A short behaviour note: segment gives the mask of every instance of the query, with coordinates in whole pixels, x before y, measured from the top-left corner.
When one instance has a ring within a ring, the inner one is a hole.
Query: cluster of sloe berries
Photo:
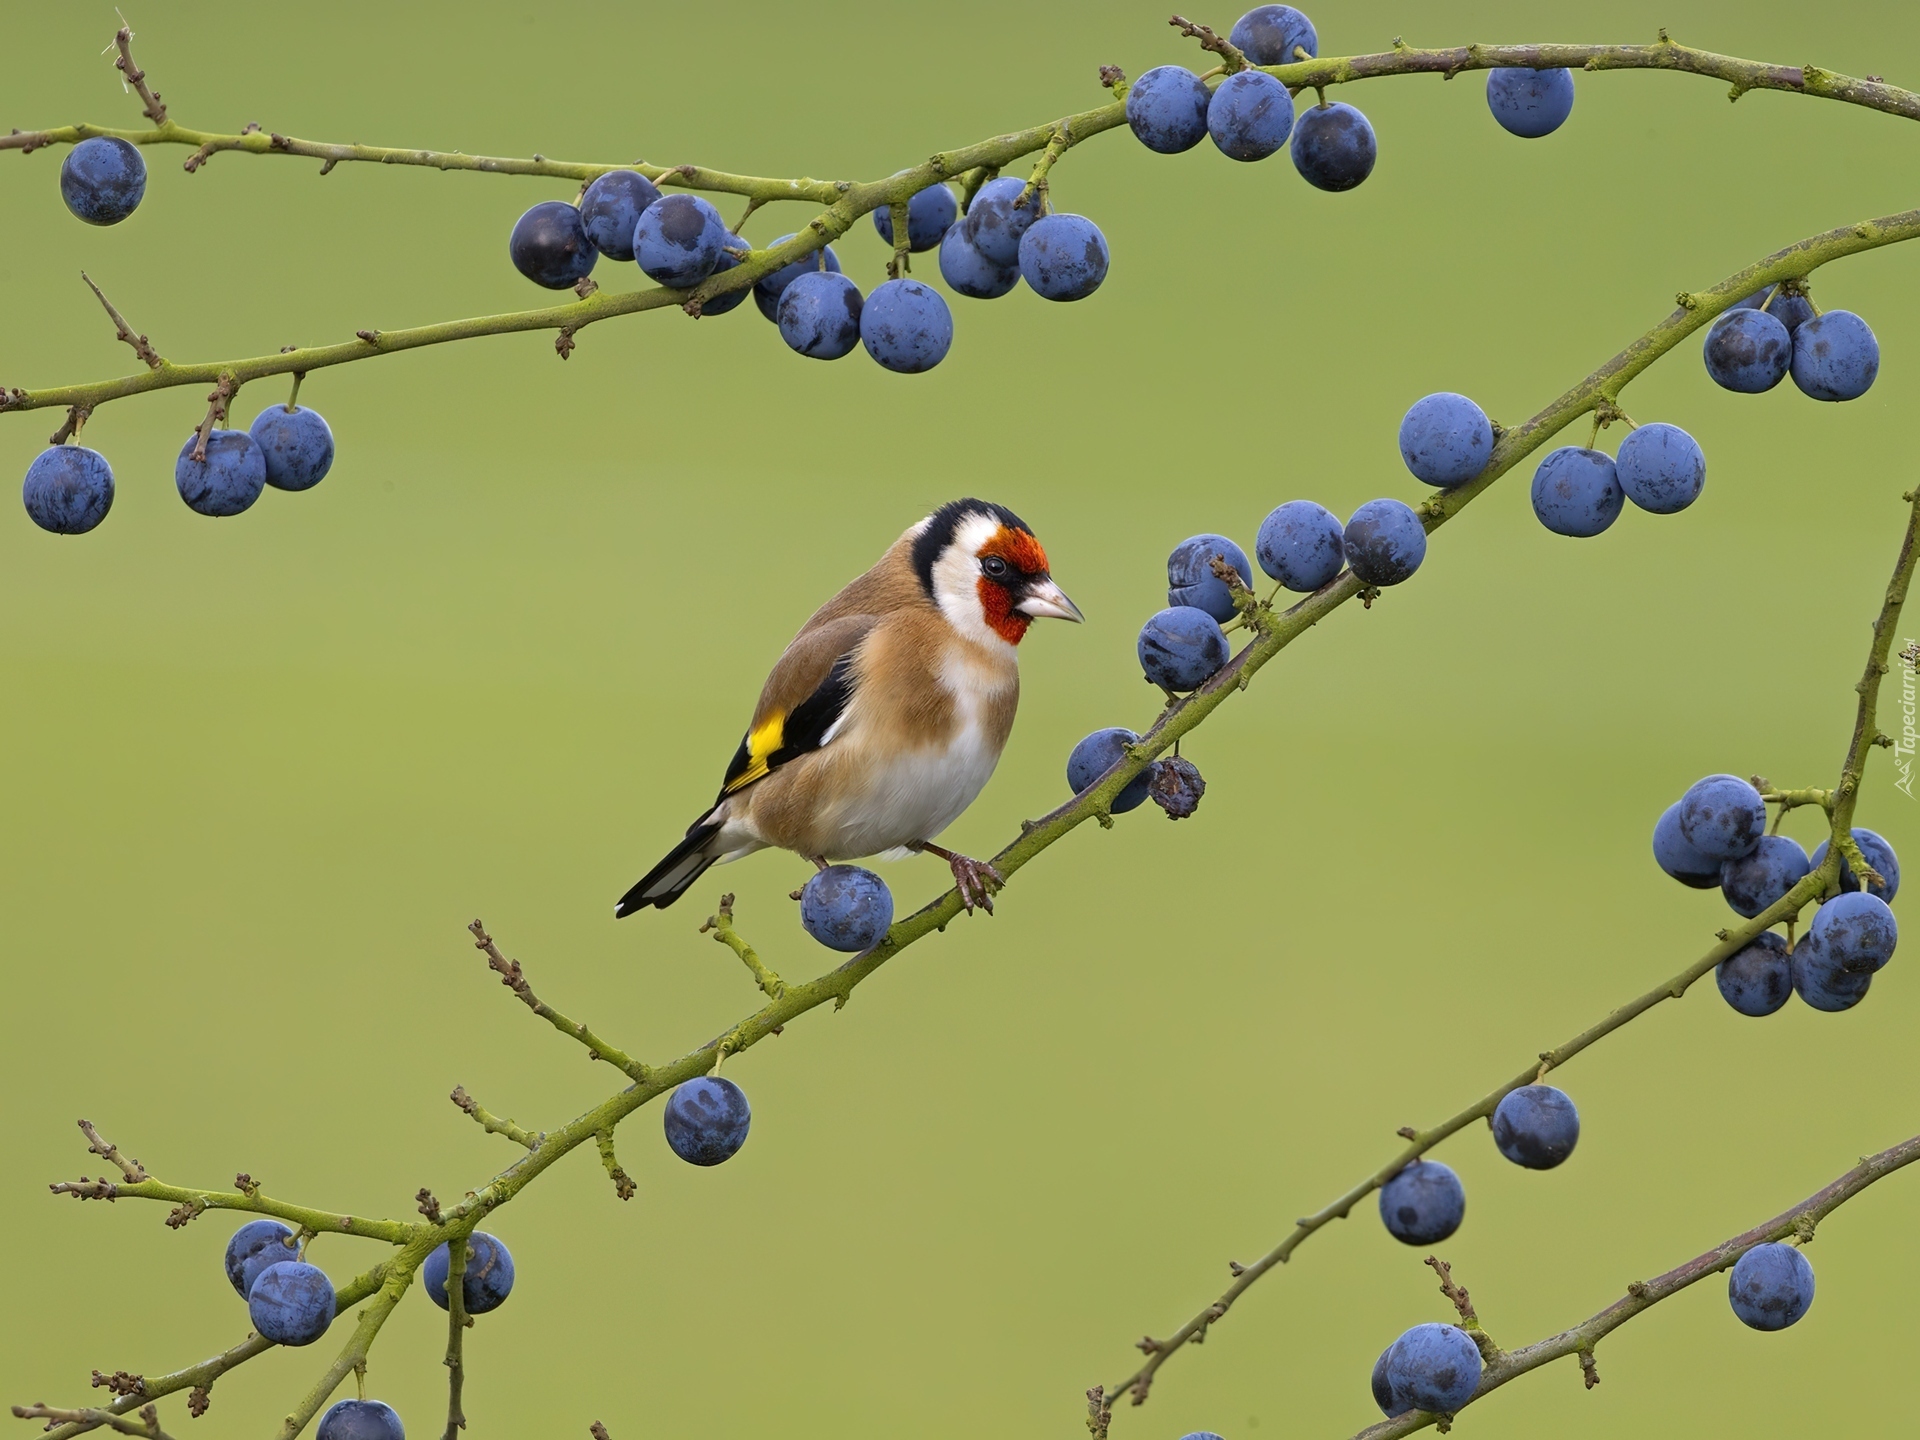
[[[1540,523],[1556,534],[1584,538],[1602,533],[1618,518],[1627,500],[1653,514],[1675,514],[1697,499],[1704,486],[1706,468],[1702,449],[1686,431],[1664,422],[1633,426],[1619,447],[1618,460],[1596,449],[1567,446],[1554,449],[1538,465],[1531,487],[1531,504]],[[1398,434],[1401,454],[1410,471],[1422,481],[1442,489],[1454,489],[1480,476],[1491,455],[1495,439],[1491,423],[1480,407],[1466,396],[1444,391],[1424,397],[1406,412]]]
[[[184,502],[200,514],[219,517],[237,514],[252,506],[267,486],[290,491],[309,490],[326,476],[334,460],[334,439],[323,417],[310,409],[290,404],[261,411],[248,431],[211,429],[199,459],[200,434],[189,435],[175,464],[175,483]],[[114,498],[114,477],[108,461],[98,452],[72,441],[47,448],[31,463],[23,484],[22,501],[33,523],[55,534],[82,534],[104,521]],[[115,225],[131,214],[145,194],[146,168],[138,148],[117,137],[92,137],[74,146],[63,162],[60,178],[63,199],[74,216],[94,225]]]
[[[1897,925],[1890,905],[1900,884],[1899,862],[1890,844],[1872,830],[1853,828],[1851,835],[1864,860],[1881,878],[1864,889],[1843,857],[1839,870],[1840,893],[1821,902],[1805,934],[1794,945],[1769,929],[1715,968],[1720,993],[1739,1014],[1756,1017],[1776,1013],[1794,993],[1817,1010],[1837,1013],[1864,1000],[1874,974],[1890,961],[1897,942]],[[1719,888],[1730,907],[1746,918],[1758,917],[1826,861],[1830,842],[1823,841],[1810,856],[1794,839],[1766,832],[1766,805],[1759,791],[1748,781],[1725,774],[1703,777],[1661,815],[1653,834],[1654,858],[1664,873],[1695,889]]]
[[[1183,153],[1209,137],[1222,154],[1239,161],[1263,160],[1287,145],[1297,172],[1312,186],[1330,192],[1350,191],[1368,178],[1377,161],[1377,138],[1369,121],[1355,106],[1320,98],[1296,118],[1287,86],[1262,71],[1244,70],[1228,76],[1210,91],[1199,76],[1182,66],[1161,66],[1146,72],[1132,85],[1126,100],[1126,118],[1135,136],[1149,149],[1162,154]],[[1540,138],[1555,131],[1570,115],[1574,96],[1573,78],[1567,69],[1500,68],[1489,71],[1486,94],[1491,113],[1506,130],[1525,138]],[[1309,18],[1290,5],[1262,5],[1242,16],[1230,33],[1230,42],[1255,66],[1285,65],[1317,57],[1317,34]]]
[[[334,1285],[321,1269],[306,1262],[294,1232],[276,1220],[250,1220],[236,1231],[227,1244],[223,1262],[228,1279],[249,1308],[250,1320],[257,1333],[275,1344],[298,1347],[313,1343],[323,1336],[336,1316]],[[484,1314],[504,1303],[513,1288],[515,1273],[511,1254],[495,1236],[477,1231],[469,1235],[462,1291],[465,1310],[470,1315]],[[424,1262],[420,1275],[429,1297],[443,1309],[448,1308],[447,1283],[451,1263],[449,1247],[442,1243]],[[348,1431],[334,1440],[376,1440],[375,1432]],[[394,1418],[392,1436],[398,1440],[400,1423]]]
[[[585,190],[578,205],[545,201],[522,214],[510,238],[510,258],[524,276],[551,289],[571,288],[589,274],[602,254],[618,261],[633,261],[648,278],[670,289],[690,289],[738,264],[749,248],[725,223],[710,201],[686,193],[666,195],[638,171],[620,170],[600,175]],[[907,249],[914,254],[938,249],[941,273],[953,291],[975,299],[1007,295],[1022,279],[1043,299],[1081,300],[1098,288],[1108,271],[1108,249],[1099,229],[1083,217],[1046,211],[1044,191],[1003,176],[983,183],[963,216],[953,190],[940,183],[917,192],[908,203]],[[837,253],[829,246],[762,277],[754,286],[702,302],[702,315],[725,315],[751,295],[793,351],[810,358],[839,360],[860,344],[879,365],[898,373],[923,373],[941,362],[953,342],[953,320],[945,299],[928,285],[907,277],[885,281],[866,296],[843,271]],[[873,212],[875,229],[890,247],[895,240],[890,206]],[[796,238],[790,233],[773,242],[776,247]]]
[[[1703,351],[1707,374],[1722,387],[1740,393],[1762,393],[1772,389],[1790,373],[1801,392],[1818,401],[1848,401],[1864,395],[1877,378],[1881,356],[1874,332],[1857,314],[1842,310],[1818,312],[1802,288],[1783,285],[1759,291],[1736,304],[1709,328]]]
[[[201,440],[198,431],[188,436],[175,463],[175,482],[182,501],[199,514],[215,517],[236,515],[251,507],[267,487],[296,492],[311,489],[328,474],[335,455],[332,430],[316,411],[297,405],[274,405],[258,414],[248,431],[212,428],[207,435],[202,458],[194,456]],[[108,461],[97,451],[72,442],[51,446],[30,463],[21,494],[29,517],[43,529],[60,534],[82,534],[102,523],[114,499],[114,478]]]

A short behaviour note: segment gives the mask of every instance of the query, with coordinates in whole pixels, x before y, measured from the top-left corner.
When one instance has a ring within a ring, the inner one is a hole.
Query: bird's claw
[[[994,912],[992,892],[1005,886],[1005,879],[990,862],[980,861],[961,854],[953,854],[948,862],[965,911],[970,914],[978,907],[990,915]]]

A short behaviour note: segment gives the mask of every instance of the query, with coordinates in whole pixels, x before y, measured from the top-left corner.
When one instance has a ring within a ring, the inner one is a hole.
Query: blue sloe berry
[[[716,317],[729,313],[740,306],[755,288],[750,286],[716,295],[701,302],[702,317]],[[744,251],[748,243],[729,232],[713,274],[718,275],[734,268],[742,261],[735,250]]]
[[[1343,543],[1348,565],[1363,583],[1373,586],[1388,586],[1404,582],[1415,573],[1426,556],[1427,536],[1416,513],[1402,502],[1391,499],[1377,499],[1362,504],[1350,518],[1343,532]]]
[[[860,313],[859,334],[870,356],[885,369],[914,375],[931,369],[947,355],[954,336],[951,312],[939,293],[919,281],[905,278],[883,282],[866,299]]]
[[[1887,965],[1897,945],[1897,920],[1884,901],[1869,893],[1853,890],[1821,904],[1807,932],[1841,971],[1851,974],[1872,974]]]
[[[1383,1223],[1393,1237],[1408,1245],[1430,1245],[1446,1239],[1457,1231],[1464,1217],[1465,1199],[1463,1186],[1454,1171],[1444,1164],[1418,1158],[1380,1188],[1379,1209]]]
[[[1390,1344],[1377,1358],[1370,1377],[1370,1389],[1375,1403],[1388,1418],[1398,1415],[1389,1376],[1388,1364],[1392,1351]]]
[[[247,1295],[251,1325],[263,1338],[284,1346],[304,1346],[321,1338],[334,1320],[336,1303],[333,1285],[319,1268],[297,1260],[283,1260],[265,1267],[254,1280]]]
[[[632,261],[634,257],[634,235],[639,217],[647,208],[662,198],[662,193],[647,177],[634,170],[614,170],[599,176],[589,184],[580,202],[580,217],[586,236],[598,251],[617,261]]]
[[[1575,99],[1573,78],[1569,70],[1561,67],[1541,69],[1502,67],[1489,70],[1485,95],[1493,116],[1504,129],[1521,138],[1541,138],[1556,131],[1569,117]]]
[[[1766,807],[1759,793],[1749,782],[1729,774],[1713,774],[1694,783],[1681,798],[1679,817],[1681,833],[1700,853],[1717,860],[1737,859],[1750,853],[1758,846],[1766,827]]]
[[[846,276],[829,271],[812,271],[800,276],[787,285],[779,301],[778,323],[783,340],[795,351],[811,358],[834,360],[848,355],[860,341],[862,297],[856,285]]]
[[[499,1307],[510,1295],[515,1279],[515,1265],[508,1249],[496,1236],[476,1230],[469,1235],[461,1288],[464,1310],[470,1315],[484,1314]],[[444,1242],[432,1252],[422,1266],[421,1279],[429,1298],[441,1309],[449,1309],[447,1284],[451,1267],[450,1246]]]
[[[563,201],[547,201],[532,206],[517,221],[510,235],[510,259],[523,276],[543,287],[557,290],[570,288],[591,272],[600,254],[586,234],[578,209]]]
[[[1183,693],[1197,689],[1227,662],[1231,650],[1218,622],[1205,611],[1189,606],[1176,606],[1159,611],[1140,629],[1136,653],[1147,679],[1171,691]]]
[[[1544,527],[1557,534],[1577,538],[1589,538],[1605,531],[1619,516],[1626,502],[1613,459],[1601,451],[1568,446],[1552,450],[1539,465],[1532,480],[1531,497],[1534,512]]]
[[[304,491],[318,484],[328,473],[335,457],[334,438],[324,418],[307,407],[274,405],[258,414],[248,432],[262,453],[267,484],[286,491]]]
[[[1762,393],[1775,387],[1786,374],[1792,359],[1793,343],[1784,325],[1770,314],[1756,309],[1740,308],[1726,312],[1711,325],[1703,347],[1703,357],[1710,377],[1724,388],[1740,393]]]
[[[1263,66],[1300,63],[1295,49],[1304,51],[1308,58],[1317,57],[1317,34],[1309,18],[1295,7],[1282,4],[1268,4],[1256,7],[1243,15],[1232,28],[1229,38],[1231,44],[1242,51],[1252,64]]]
[[[662,286],[673,289],[693,289],[719,266],[725,247],[738,243],[713,205],[699,196],[677,193],[662,198],[642,212],[636,224],[633,246],[635,260],[643,273]]]
[[[176,486],[184,502],[199,514],[215,517],[233,516],[247,510],[257,499],[266,485],[266,458],[250,435],[239,430],[215,429],[209,433],[205,460],[195,460],[192,455],[198,437],[191,434],[183,445],[175,467]]]
[[[63,200],[72,214],[88,224],[108,227],[127,219],[142,201],[147,175],[143,157],[135,146],[119,137],[99,136],[83,140],[74,146],[62,163],[59,180]]]
[[[1033,222],[1018,244],[1018,268],[1029,287],[1044,299],[1063,302],[1084,299],[1099,289],[1109,269],[1109,249],[1102,233],[1091,221],[1080,215],[1054,213]]]
[[[1451,488],[1472,480],[1484,470],[1494,444],[1491,425],[1481,408],[1467,396],[1439,391],[1416,402],[1403,417],[1397,441],[1406,466],[1419,480],[1436,487]]]
[[[1793,990],[1788,950],[1785,941],[1772,931],[1766,931],[1716,967],[1716,983],[1721,994],[1730,1006],[1744,1016],[1757,1017],[1773,1014],[1785,1004]]]
[[[1900,868],[1897,856],[1888,842],[1874,831],[1856,827],[1851,832],[1854,841],[1869,866],[1881,876],[1881,882],[1870,886],[1868,892],[1891,904],[1899,888]],[[1842,892],[1859,890],[1859,881],[1843,855],[1839,868],[1838,882]],[[1810,856],[1810,867],[1817,870],[1824,864],[1830,843],[1823,839]]]
[[[1361,110],[1343,102],[1329,102],[1308,107],[1296,120],[1291,139],[1291,157],[1299,174],[1317,189],[1336,193],[1352,190],[1368,178],[1377,161],[1377,140],[1373,128]]]
[[[1041,216],[1041,201],[1038,190],[1022,204],[1020,200],[1027,183],[1017,177],[1001,176],[987,182],[977,191],[962,223],[967,240],[984,259],[996,265],[1010,266],[1019,264],[1021,242],[1029,227]]]
[[[43,450],[30,465],[22,486],[22,501],[34,524],[53,533],[74,535],[85,533],[99,525],[112,507],[114,483],[110,465],[100,453],[78,445],[64,444]]]
[[[1532,1169],[1543,1170],[1556,1167],[1567,1159],[1578,1143],[1580,1120],[1571,1098],[1555,1087],[1534,1083],[1509,1092],[1496,1108],[1492,1125],[1493,1137],[1500,1152],[1513,1163]]]
[[[1780,835],[1766,835],[1748,855],[1721,862],[1721,888],[1728,905],[1743,917],[1753,918],[1784,897],[1790,889],[1809,873],[1810,863],[1804,848],[1796,841]]]
[[[1474,1341],[1457,1326],[1429,1322],[1412,1328],[1401,1335],[1388,1352],[1387,1377],[1396,1414],[1414,1410],[1450,1414],[1464,1407],[1478,1388],[1482,1372],[1482,1358]]]
[[[1805,1255],[1796,1247],[1782,1243],[1761,1243],[1740,1257],[1730,1272],[1728,1290],[1730,1305],[1739,1319],[1749,1327],[1764,1331],[1778,1331],[1795,1324],[1807,1311],[1813,1302],[1815,1286],[1813,1270]]]
[[[1812,399],[1837,402],[1856,399],[1865,394],[1877,377],[1880,361],[1879,344],[1868,324],[1854,313],[1835,309],[1805,321],[1793,333],[1790,369],[1797,387]]]
[[[743,1090],[731,1080],[720,1076],[703,1076],[683,1083],[674,1090],[663,1110],[664,1133],[671,1149],[681,1159],[695,1165],[712,1166],[728,1160],[742,1148],[748,1136],[752,1114]]]
[[[869,869],[838,863],[816,873],[802,889],[801,920],[804,928],[815,940],[829,948],[846,953],[864,952],[881,942],[893,922],[894,900],[885,882]]]
[[[319,1423],[315,1440],[405,1440],[403,1422],[390,1406],[376,1400],[348,1399],[337,1402],[326,1411]]]
[[[1201,534],[1182,541],[1170,554],[1167,563],[1169,606],[1193,606],[1204,611],[1222,623],[1233,619],[1236,612],[1228,583],[1213,573],[1211,562],[1217,556],[1238,572],[1245,587],[1252,588],[1252,569],[1243,550],[1231,540],[1216,534]]]
[[[943,278],[956,293],[971,298],[992,299],[1007,295],[1020,281],[1018,264],[1004,266],[988,261],[968,239],[963,225],[950,226],[940,243],[938,263]]]
[[[778,323],[778,302],[787,286],[801,275],[818,272],[822,267],[821,252],[815,251],[762,277],[753,288],[755,302],[760,311],[770,322]],[[830,245],[824,249],[824,270],[839,274],[841,267],[837,255]],[[793,233],[777,238],[767,249],[774,249],[796,238]]]
[[[1205,84],[1187,67],[1170,65],[1153,68],[1141,75],[1130,88],[1124,108],[1131,131],[1150,150],[1164,154],[1180,153],[1192,148],[1207,136],[1207,113],[1211,96]]]
[[[1124,756],[1128,748],[1138,742],[1139,735],[1123,727],[1109,727],[1091,733],[1078,742],[1070,754],[1066,769],[1066,778],[1072,792],[1078,796]],[[1122,789],[1109,806],[1110,813],[1117,815],[1131,811],[1147,800],[1155,768],[1149,764]]]
[[[1208,108],[1208,130],[1217,148],[1231,159],[1250,162],[1266,158],[1285,146],[1293,123],[1292,99],[1285,85],[1262,70],[1243,70],[1227,77],[1216,87]]]
[[[946,184],[935,184],[913,194],[908,203],[908,249],[915,254],[935,248],[958,217],[958,202]],[[891,206],[882,206],[872,212],[875,226],[882,239],[890,246],[894,243]]]
[[[1343,526],[1336,515],[1314,502],[1301,500],[1284,502],[1265,518],[1257,535],[1255,555],[1263,572],[1291,592],[1312,593],[1331,581],[1345,565]]]
[[[1781,322],[1791,336],[1795,335],[1799,326],[1814,318],[1816,313],[1811,301],[1803,294],[1787,293],[1777,287],[1768,297],[1761,307]]]
[[[1790,959],[1790,973],[1794,989],[1805,1003],[1817,1010],[1834,1013],[1849,1009],[1865,998],[1872,980],[1872,972],[1852,972],[1845,970],[1811,929],[1794,947]]]
[[[1689,887],[1697,889],[1714,888],[1720,884],[1722,861],[1703,853],[1687,840],[1680,826],[1681,802],[1676,801],[1663,812],[1654,830],[1652,843],[1655,861],[1665,873]]]
[[[253,1284],[268,1266],[294,1258],[294,1251],[285,1243],[293,1239],[293,1230],[277,1221],[261,1219],[243,1224],[229,1240],[224,1253],[224,1266],[229,1281],[242,1299],[247,1299]]]
[[[1636,427],[1621,441],[1616,462],[1617,478],[1628,499],[1643,510],[1657,514],[1674,514],[1690,505],[1703,491],[1706,467],[1701,447],[1687,432],[1671,424],[1656,422]]]

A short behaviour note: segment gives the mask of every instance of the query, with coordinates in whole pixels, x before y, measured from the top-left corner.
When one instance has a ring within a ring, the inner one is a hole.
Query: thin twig
[[[523,1129],[510,1119],[503,1119],[490,1113],[461,1086],[456,1086],[449,1097],[454,1104],[481,1125],[487,1132],[499,1134],[530,1150],[537,1148],[544,1136]]]
[[[12,1414],[18,1418],[44,1419],[50,1422],[46,1428],[50,1430],[57,1425],[76,1427],[69,1433],[77,1434],[103,1427],[142,1440],[172,1440],[158,1424],[156,1407],[150,1404],[141,1407],[139,1421],[128,1420],[121,1414],[110,1410],[94,1408],[76,1409],[60,1409],[42,1404],[11,1406]]]
[[[643,1084],[648,1079],[648,1068],[598,1036],[586,1026],[570,1019],[538,999],[526,980],[520,962],[505,958],[481,922],[477,919],[467,927],[474,938],[475,947],[487,955],[490,968],[500,975],[503,983],[536,1014],[570,1037],[587,1047],[590,1058],[608,1062]]]
[[[81,429],[91,416],[91,409],[81,406],[74,406],[69,408],[61,425],[49,436],[48,443],[51,447],[61,445],[77,438]]]
[[[472,1324],[464,1309],[464,1276],[470,1253],[467,1238],[462,1234],[449,1239],[449,1268],[446,1288],[448,1315],[448,1344],[444,1363],[449,1373],[449,1395],[447,1417],[443,1440],[457,1440],[458,1432],[467,1427],[463,1407],[464,1365],[463,1345],[465,1332]]]
[[[712,933],[715,940],[726,945],[734,951],[746,966],[763,992],[771,999],[779,1001],[786,993],[786,983],[763,962],[755,951],[734,929],[733,916],[734,893],[722,894],[717,911],[700,926],[700,933]]]
[[[151,90],[146,83],[146,72],[135,65],[130,47],[133,32],[129,26],[123,25],[116,34],[114,43],[119,53],[114,63],[115,67],[135,89],[143,102],[144,114],[158,126],[166,126],[169,113],[158,92]]]
[[[208,407],[205,417],[196,431],[196,438],[190,454],[195,462],[206,461],[207,447],[213,430],[225,422],[231,401],[238,389],[238,385],[231,372],[223,372],[218,379],[215,388],[208,396]]]
[[[619,1164],[615,1150],[613,1132],[610,1127],[596,1132],[595,1138],[602,1162],[613,1185],[618,1199],[625,1201],[632,1199],[637,1189],[635,1183]]]
[[[137,1183],[149,1179],[148,1174],[138,1161],[123,1156],[114,1145],[104,1140],[89,1120],[81,1119],[77,1123],[87,1140],[89,1152],[105,1159],[119,1169],[128,1182]]]
[[[1220,36],[1209,26],[1192,22],[1175,13],[1167,22],[1187,37],[1197,39],[1203,50],[1222,56],[1224,70],[1229,74],[1250,68],[1250,63],[1244,53],[1226,39]]]
[[[140,359],[152,369],[157,370],[162,368],[165,362],[152,346],[146,335],[136,333],[116,308],[83,270],[82,279],[100,302],[115,325],[117,338],[129,345]]]

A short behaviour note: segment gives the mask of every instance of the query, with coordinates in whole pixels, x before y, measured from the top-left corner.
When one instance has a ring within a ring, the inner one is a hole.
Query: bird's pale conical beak
[[[1049,577],[1032,583],[1026,589],[1024,597],[1015,608],[1020,612],[1034,618],[1056,618],[1084,624],[1084,617],[1076,605]]]

